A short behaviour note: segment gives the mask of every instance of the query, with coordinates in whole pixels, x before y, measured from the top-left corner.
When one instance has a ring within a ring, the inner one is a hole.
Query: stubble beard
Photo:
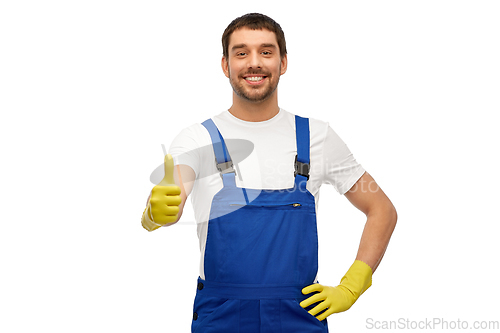
[[[273,75],[267,75],[266,79],[272,82],[265,87],[265,90],[260,93],[256,94],[249,94],[245,88],[245,84],[245,83],[241,81],[235,82],[231,78],[230,69],[228,68],[229,75],[230,79],[230,83],[236,95],[245,100],[254,103],[262,102],[266,100],[274,93],[277,88],[279,81],[280,75],[277,76],[276,82],[272,83]],[[254,88],[246,85],[247,89],[249,87],[252,91],[263,88],[259,87]],[[238,80],[244,80],[243,78],[238,76]],[[253,74],[265,74],[263,73],[250,73]],[[281,64],[280,66],[280,73],[281,71]]]

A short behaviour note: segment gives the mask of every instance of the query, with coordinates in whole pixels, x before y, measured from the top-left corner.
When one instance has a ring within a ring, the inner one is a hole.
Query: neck
[[[242,120],[252,122],[259,122],[268,120],[272,118],[277,115],[280,109],[278,105],[276,91],[275,93],[264,101],[258,102],[252,102],[242,99],[233,92],[233,104],[228,111],[234,116]]]

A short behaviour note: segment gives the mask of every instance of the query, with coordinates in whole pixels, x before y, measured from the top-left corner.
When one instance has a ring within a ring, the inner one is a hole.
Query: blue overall
[[[205,280],[199,278],[193,311],[192,333],[328,333],[327,320],[321,322],[298,304],[314,294],[302,295],[301,290],[315,281],[318,265],[318,244],[314,196],[306,189],[309,170],[309,119],[295,116],[297,153],[295,164],[295,179],[293,188],[276,190],[259,190],[236,187],[235,176],[228,150],[220,133],[211,119],[203,122],[211,137],[217,165],[223,180],[223,187],[213,198],[208,226],[204,263]]]

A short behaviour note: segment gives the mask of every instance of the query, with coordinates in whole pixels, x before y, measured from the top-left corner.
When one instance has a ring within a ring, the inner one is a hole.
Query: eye
[[[271,52],[267,51],[263,51],[262,54],[267,55],[271,55]]]
[[[247,54],[244,52],[239,52],[235,55],[238,56],[243,56]]]

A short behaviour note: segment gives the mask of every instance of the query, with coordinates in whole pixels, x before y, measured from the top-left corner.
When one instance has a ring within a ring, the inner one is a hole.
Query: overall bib
[[[209,219],[204,261],[205,280],[199,278],[194,305],[192,333],[328,333],[327,320],[321,322],[298,304],[314,294],[302,295],[301,290],[315,281],[318,265],[318,244],[314,196],[306,189],[309,171],[309,119],[295,116],[297,151],[295,166],[295,179],[293,188],[276,190],[259,190],[236,187],[235,176],[228,150],[220,133],[211,119],[203,122],[211,137],[217,165],[223,180],[223,187],[213,198]]]

